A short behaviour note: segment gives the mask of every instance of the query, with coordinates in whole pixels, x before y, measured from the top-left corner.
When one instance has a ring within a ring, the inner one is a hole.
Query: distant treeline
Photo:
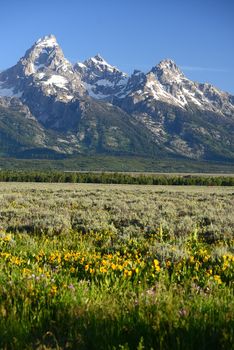
[[[210,186],[234,186],[234,176],[227,176],[217,175],[213,176],[205,175],[159,175],[151,174],[107,173],[95,173],[89,172],[85,173],[73,172],[49,172],[5,171],[0,171],[0,181],[5,182],[42,182],[53,183],[51,182],[60,183],[91,183],[114,184],[129,184],[152,185],[187,185]]]

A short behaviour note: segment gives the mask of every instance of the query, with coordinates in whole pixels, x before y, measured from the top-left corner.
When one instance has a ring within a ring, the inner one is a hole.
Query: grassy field
[[[0,349],[189,349],[234,349],[234,234],[234,217],[233,213],[234,187],[200,187],[70,184],[0,183]]]

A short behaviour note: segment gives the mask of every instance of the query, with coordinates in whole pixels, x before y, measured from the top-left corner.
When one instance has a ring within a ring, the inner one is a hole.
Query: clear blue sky
[[[146,71],[164,58],[171,58],[178,64],[189,78],[201,82],[209,82],[222,89],[234,94],[234,0],[90,0],[0,0],[0,70],[7,68],[15,63],[24,53],[39,37],[54,33],[66,56],[71,62],[80,61],[99,53],[110,63],[129,73],[135,68]]]

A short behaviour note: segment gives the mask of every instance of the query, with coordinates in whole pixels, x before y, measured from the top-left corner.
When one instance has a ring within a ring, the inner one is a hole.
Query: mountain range
[[[38,40],[14,66],[0,73],[0,156],[5,157],[55,158],[80,155],[92,155],[99,154],[139,156],[157,158],[161,157],[213,161],[234,161],[234,96],[207,83],[200,83],[189,80],[172,60],[166,58],[146,73],[136,70],[130,76],[105,61],[99,54],[81,63],[72,64],[65,57],[54,35],[49,35]]]

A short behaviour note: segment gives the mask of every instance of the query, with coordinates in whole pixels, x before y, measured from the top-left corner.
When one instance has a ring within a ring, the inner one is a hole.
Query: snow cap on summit
[[[45,47],[51,47],[58,46],[58,44],[55,36],[51,34],[46,36],[45,36],[36,41],[36,46]]]

